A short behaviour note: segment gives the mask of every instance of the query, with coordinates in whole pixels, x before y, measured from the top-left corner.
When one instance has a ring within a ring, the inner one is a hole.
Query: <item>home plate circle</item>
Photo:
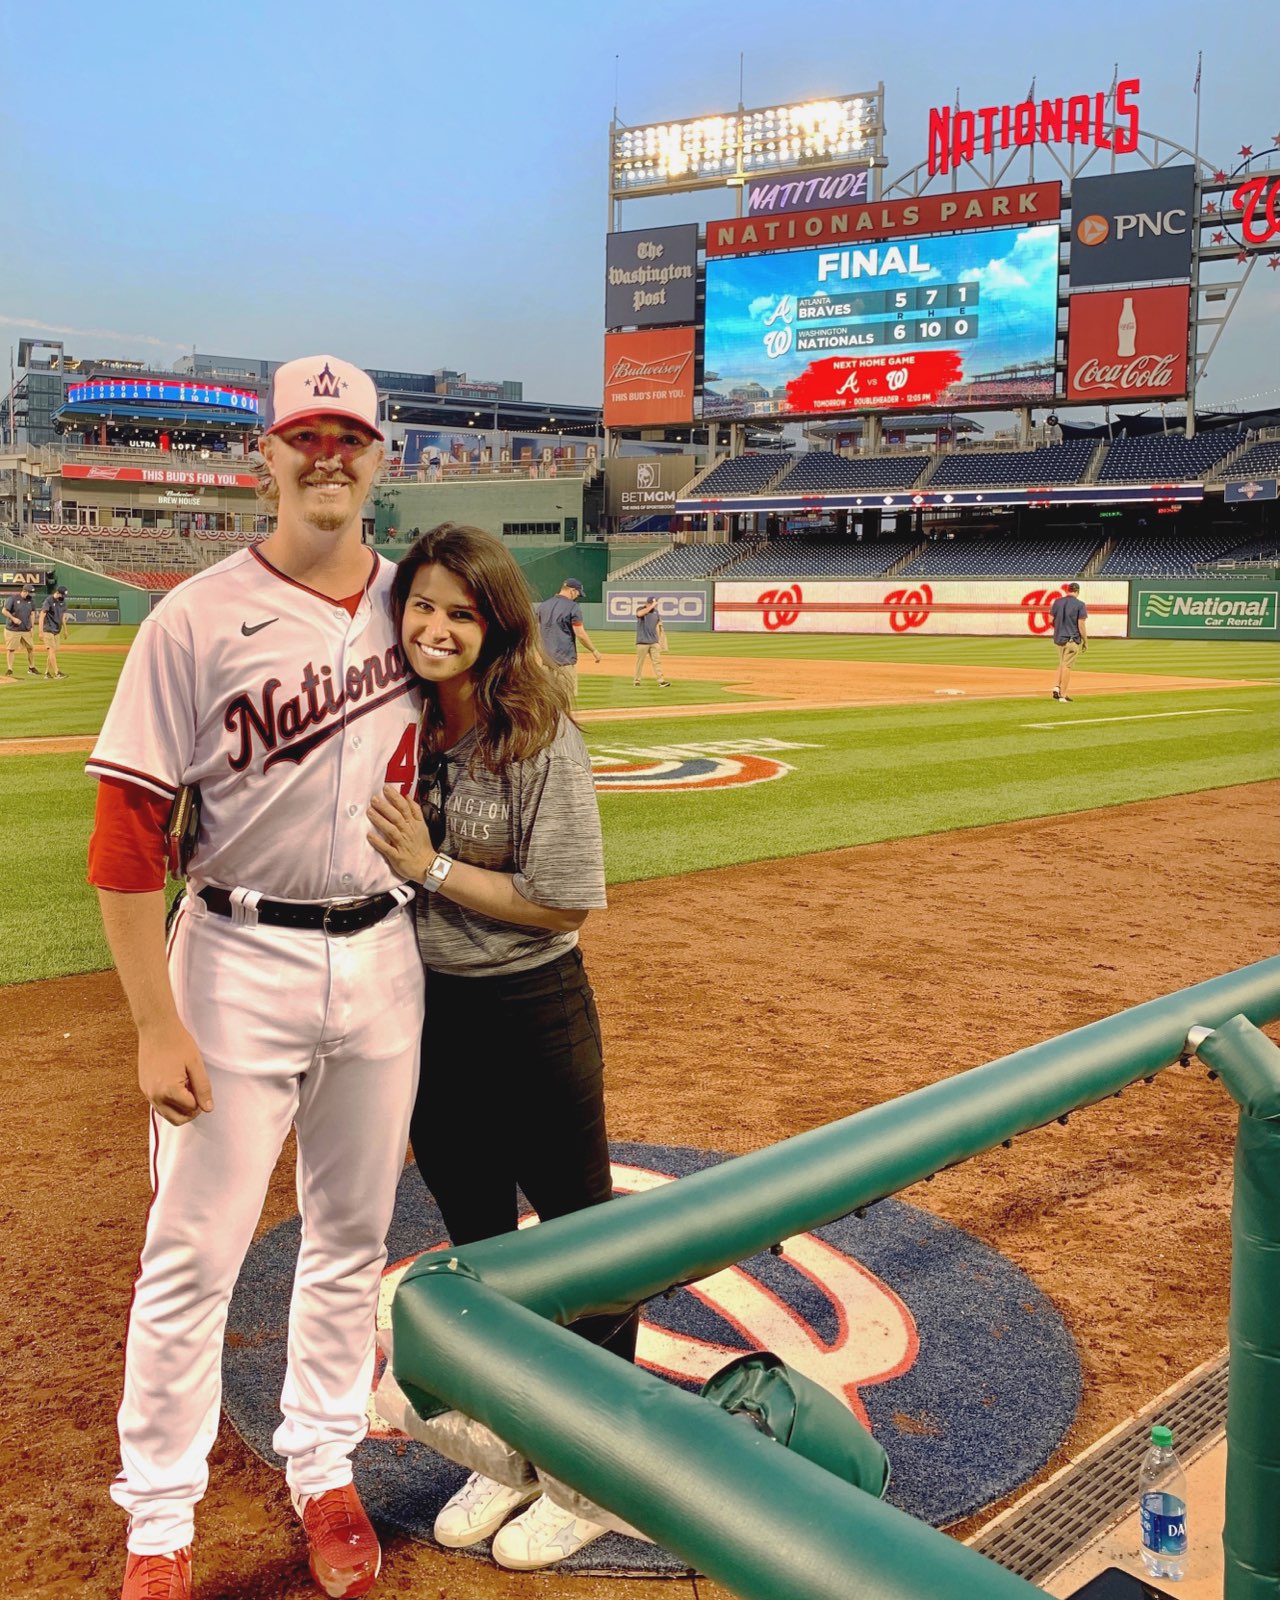
[[[695,1392],[718,1368],[750,1349],[769,1349],[842,1400],[886,1448],[893,1468],[888,1501],[935,1526],[949,1525],[1021,1486],[1049,1459],[1072,1421],[1080,1395],[1080,1367],[1071,1337],[1054,1306],[1021,1271],[977,1239],[919,1208],[890,1198],[866,1212],[782,1241],[782,1255],[764,1252],[643,1307],[637,1359],[672,1383]],[[224,1362],[224,1411],[249,1448],[278,1469],[284,1465],[271,1449],[285,1369],[288,1306],[300,1234],[297,1218],[266,1233],[250,1250],[230,1308]],[[434,1515],[465,1479],[466,1470],[389,1428],[377,1413],[377,1372],[369,1404],[370,1434],[354,1457],[356,1482],[374,1523],[431,1545]],[[412,1166],[400,1178],[378,1319],[385,1326],[398,1279],[417,1255],[448,1244],[441,1217]],[[634,1143],[611,1144],[615,1192],[650,1190],[730,1158],[702,1150]],[[569,1572],[674,1576],[688,1571],[685,1562],[658,1547],[609,1532],[560,1565]],[[489,1560],[488,1541],[465,1553]]]

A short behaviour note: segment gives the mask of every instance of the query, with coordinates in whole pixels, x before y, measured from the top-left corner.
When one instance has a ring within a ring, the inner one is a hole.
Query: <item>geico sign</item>
[[[706,601],[703,595],[695,593],[661,595],[657,597],[658,614],[663,620],[703,621],[706,615]],[[636,610],[646,602],[646,596],[627,593],[612,593],[608,596],[607,615],[610,620],[633,620]]]

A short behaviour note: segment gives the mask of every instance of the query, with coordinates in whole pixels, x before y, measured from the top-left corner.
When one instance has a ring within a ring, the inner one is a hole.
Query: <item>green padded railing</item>
[[[991,1600],[1039,1591],[935,1531],[841,1482],[701,1401],[554,1327],[591,1313],[620,1313],[670,1287],[697,1280],[792,1234],[812,1229],[1148,1077],[1183,1057],[1192,1027],[1215,1029],[1237,1015],[1259,1025],[1280,1017],[1280,957],[1130,1010],[667,1186],[413,1264],[393,1302],[396,1378],[424,1417],[454,1407],[480,1420],[548,1471],[627,1520],[747,1600],[913,1600],[944,1594],[951,1600]]]

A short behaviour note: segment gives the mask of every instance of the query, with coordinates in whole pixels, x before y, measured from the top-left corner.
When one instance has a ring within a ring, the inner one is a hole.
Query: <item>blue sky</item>
[[[188,349],[283,358],[324,348],[374,366],[419,370],[453,366],[479,378],[521,378],[530,398],[593,403],[600,400],[607,133],[616,87],[621,118],[630,124],[729,110],[737,103],[741,51],[748,106],[885,86],[890,178],[924,158],[928,108],[960,96],[966,106],[1019,100],[1035,75],[1040,96],[1106,90],[1114,70],[1142,79],[1141,126],[1191,144],[1196,50],[1204,48],[1202,150],[1230,168],[1242,143],[1266,148],[1280,132],[1280,96],[1275,89],[1276,0],[1138,0],[1126,7],[1083,0],[1067,10],[990,0],[978,7],[920,0],[911,8],[801,10],[747,0],[728,9],[691,1],[455,5],[223,0],[211,10],[143,0],[69,1],[52,10],[21,0],[0,0],[0,355],[23,334],[47,332],[81,355],[137,355],[164,366]],[[1257,267],[1202,386],[1201,402],[1280,403],[1280,273]],[[624,226],[731,214],[729,191],[675,203],[637,202],[623,209]]]

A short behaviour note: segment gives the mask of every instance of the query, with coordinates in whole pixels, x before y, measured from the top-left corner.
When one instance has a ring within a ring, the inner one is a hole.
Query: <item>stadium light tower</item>
[[[872,90],[820,100],[748,109],[740,104],[736,111],[629,128],[615,117],[610,126],[609,191],[609,230],[618,228],[618,206],[626,199],[728,186],[738,189],[738,215],[742,209],[742,190],[751,179],[790,175],[842,165],[871,168],[873,198],[879,198],[884,156],[883,82]]]

